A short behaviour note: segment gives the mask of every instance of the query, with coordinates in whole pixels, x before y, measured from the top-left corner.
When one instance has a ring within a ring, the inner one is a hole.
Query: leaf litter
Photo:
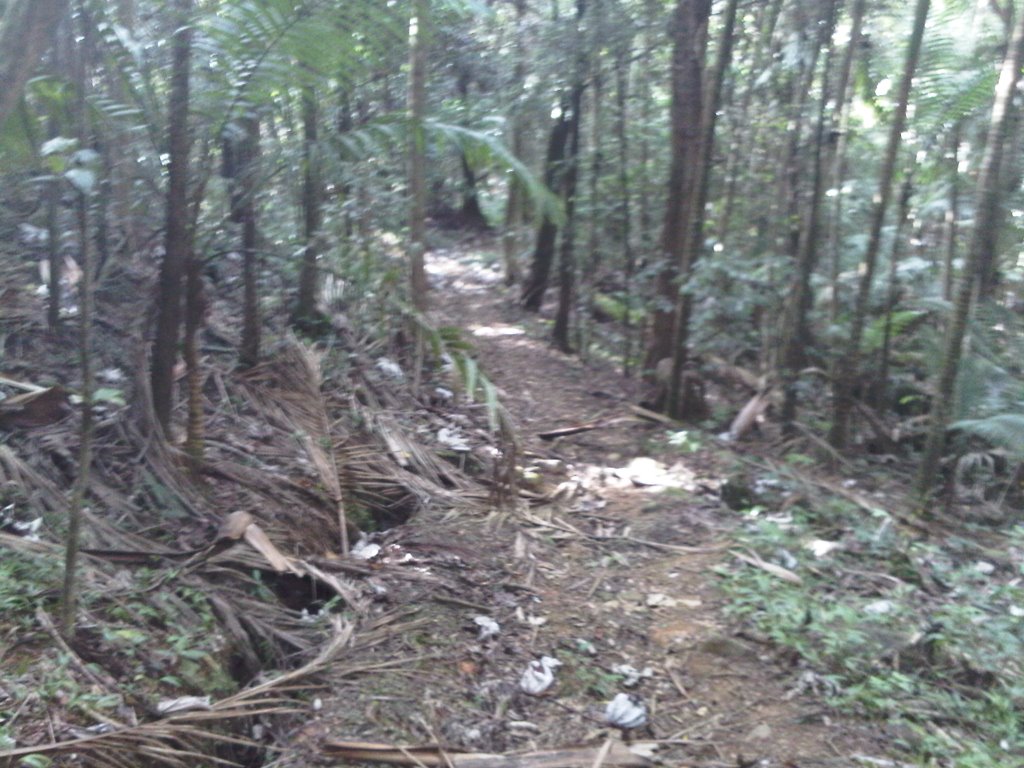
[[[844,765],[848,754],[884,754],[886,746],[864,727],[836,721],[815,702],[787,698],[787,676],[768,645],[732,634],[723,620],[713,571],[728,556],[719,504],[706,493],[721,472],[707,454],[651,456],[642,476],[613,470],[643,455],[661,421],[638,418],[623,396],[623,416],[610,415],[595,390],[628,393],[628,381],[549,351],[530,318],[523,317],[524,335],[477,335],[478,355],[521,435],[536,434],[511,451],[498,436],[478,454],[487,408],[454,396],[437,415],[413,400],[406,376],[357,349],[347,370],[325,372],[323,356],[294,339],[285,339],[266,363],[240,376],[216,358],[210,362],[208,454],[200,483],[186,476],[177,443],[153,440],[149,413],[136,418],[121,409],[99,430],[100,461],[90,494],[105,506],[88,514],[87,573],[113,597],[187,587],[205,595],[237,666],[238,691],[197,700],[150,690],[154,704],[124,698],[128,683],[111,672],[97,682],[123,701],[105,733],[84,735],[81,711],[20,709],[17,747],[0,749],[0,759],[35,753],[71,755],[90,765],[166,764],[227,763],[262,752],[279,768],[337,760],[463,766],[736,765],[751,758],[766,766]],[[21,486],[52,536],[65,504],[53,457],[76,450],[76,431],[67,421],[41,425],[0,447],[0,482]],[[508,315],[508,298],[492,285],[487,292],[454,295],[444,322],[483,327]],[[495,483],[514,485],[495,456],[516,462],[521,479],[535,463],[539,483],[504,508],[495,504]],[[342,556],[345,543],[360,541],[366,509],[387,529],[373,535],[371,557]],[[55,558],[60,548],[4,532],[0,546]],[[145,371],[143,350],[132,364],[108,350],[104,366]],[[156,507],[177,521],[156,531],[145,524]],[[566,421],[601,426],[551,437]],[[539,672],[543,686],[523,686],[524,670]],[[750,563],[785,578],[764,560]],[[232,756],[212,757],[215,744]]]

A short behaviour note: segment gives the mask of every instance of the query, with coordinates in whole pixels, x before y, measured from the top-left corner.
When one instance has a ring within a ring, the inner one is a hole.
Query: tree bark
[[[790,432],[796,416],[797,400],[796,384],[799,370],[805,362],[805,351],[809,341],[809,326],[807,316],[812,304],[811,279],[818,261],[819,215],[824,194],[826,126],[830,71],[835,52],[830,48],[825,60],[821,77],[820,94],[812,152],[811,169],[812,178],[810,196],[804,203],[805,212],[797,241],[794,269],[794,279],[789,292],[789,299],[783,319],[779,365],[783,396],[781,419],[785,431]],[[832,39],[836,18],[836,0],[829,0],[824,9],[825,17],[820,23],[820,34],[814,45],[820,48]]]
[[[576,207],[575,202],[579,165],[579,143],[583,89],[583,83],[577,82],[574,87],[571,99],[571,114],[563,183],[563,198],[565,202],[565,225],[563,230],[559,261],[559,300],[552,335],[553,342],[558,349],[567,354],[572,352],[569,329],[575,284],[575,257]]]
[[[662,266],[658,273],[656,290],[664,308],[657,309],[653,315],[652,337],[647,350],[644,368],[652,372],[659,361],[673,355],[674,328],[679,312],[666,307],[676,307],[681,288],[679,281],[686,278],[682,270],[687,238],[695,216],[694,206],[698,195],[694,180],[700,162],[704,59],[707,43],[707,29],[711,6],[710,0],[677,0],[673,16],[672,94],[671,117],[671,159],[666,208],[664,216],[660,246]]]
[[[523,286],[521,297],[521,305],[529,311],[538,312],[542,305],[555,257],[555,248],[559,226],[545,213],[537,234],[529,274]],[[562,107],[550,133],[545,164],[545,182],[549,189],[556,192],[561,191],[564,172],[563,165],[565,161],[568,142],[571,130],[571,121],[567,114],[569,108],[563,99]]]
[[[169,122],[168,147],[169,154],[168,185],[166,209],[165,252],[160,271],[157,325],[151,374],[153,405],[157,421],[168,436],[173,406],[173,369],[177,358],[182,299],[182,284],[189,251],[189,215],[187,202],[190,146],[191,140],[189,125],[191,42],[192,32],[189,22],[194,0],[177,0],[174,7],[177,22],[172,41],[172,69],[168,108]]]
[[[303,146],[303,177],[302,202],[305,245],[300,270],[298,293],[293,315],[293,324],[300,329],[311,330],[318,313],[317,306],[319,298],[319,280],[318,259],[320,255],[320,232],[322,225],[322,195],[318,151],[318,108],[316,95],[311,87],[306,87],[302,96]]]
[[[861,266],[861,277],[848,342],[836,368],[833,384],[833,419],[829,437],[830,443],[837,448],[845,448],[849,438],[849,423],[853,405],[855,386],[859,376],[862,337],[867,318],[867,310],[881,243],[881,234],[888,205],[891,200],[896,161],[905,124],[913,78],[920,54],[925,26],[931,0],[918,0],[915,10],[913,27],[905,59],[901,83],[879,180],[879,185],[870,225],[869,240]]]
[[[830,269],[831,303],[829,313],[830,321],[834,324],[839,316],[841,292],[839,277],[841,266],[841,252],[840,245],[842,229],[843,181],[845,173],[850,110],[849,87],[853,66],[860,48],[866,0],[854,0],[852,12],[850,38],[844,56],[836,92],[834,126],[835,144],[831,159],[831,183],[835,191],[835,195],[828,237],[828,249],[830,257]]]
[[[409,166],[409,248],[410,292],[414,307],[421,312],[428,308],[428,284],[425,268],[426,230],[426,162],[424,124],[426,113],[426,70],[427,48],[426,31],[429,13],[429,0],[414,0],[413,13],[410,24],[410,74],[408,98],[408,111],[410,119]]]
[[[243,324],[239,356],[240,366],[248,368],[258,364],[261,354],[261,316],[259,294],[259,254],[257,245],[258,219],[256,200],[258,189],[260,142],[260,120],[254,116],[247,116],[243,122],[244,137],[241,142],[238,186],[240,195],[239,216],[242,225],[243,289]]]
[[[952,320],[947,334],[946,347],[931,409],[928,439],[915,484],[921,514],[927,515],[926,505],[929,499],[945,444],[946,432],[952,415],[956,381],[978,272],[986,255],[987,239],[998,217],[999,195],[998,179],[1013,108],[1013,98],[1024,62],[1024,13],[1020,13],[995,91],[995,96],[985,149],[978,177],[975,199],[975,217],[966,264],[961,276]]]
[[[627,128],[628,118],[630,55],[629,47],[624,45],[616,52],[615,69],[615,130],[618,153],[617,174],[620,199],[619,203],[620,215],[619,225],[623,252],[624,274],[623,302],[625,309],[623,321],[623,376],[628,378],[632,375],[634,334],[633,319],[633,282],[636,269],[636,259],[632,241],[632,188],[630,182],[630,146]]]

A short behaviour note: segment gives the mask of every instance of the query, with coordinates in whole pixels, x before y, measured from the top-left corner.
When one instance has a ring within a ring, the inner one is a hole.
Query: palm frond
[[[988,442],[994,446],[1005,449],[1016,457],[1024,458],[1024,414],[1016,413],[1005,413],[982,419],[973,419],[956,421],[950,425],[950,430],[956,430],[976,436]]]

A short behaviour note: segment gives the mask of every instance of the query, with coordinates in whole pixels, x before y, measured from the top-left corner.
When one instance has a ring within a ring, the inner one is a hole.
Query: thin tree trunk
[[[575,201],[579,162],[579,143],[583,89],[582,83],[576,83],[571,98],[571,111],[568,146],[565,162],[563,195],[565,202],[565,224],[563,232],[559,260],[559,300],[556,312],[552,336],[555,346],[561,351],[568,354],[572,352],[569,329],[575,282],[575,236],[576,228]]]
[[[835,102],[838,115],[834,121],[835,145],[832,157],[831,182],[835,195],[829,231],[830,279],[831,292],[830,321],[834,324],[838,318],[841,303],[839,274],[841,270],[841,251],[843,187],[848,139],[850,104],[849,87],[853,66],[860,48],[866,0],[854,0],[852,13],[850,38],[843,59]]]
[[[257,365],[261,355],[261,317],[259,293],[259,253],[257,245],[258,223],[256,199],[260,148],[260,123],[257,117],[251,116],[244,120],[245,137],[242,141],[242,160],[239,170],[239,183],[241,198],[240,215],[242,226],[243,286],[243,324],[239,355],[239,364],[246,369]]]
[[[805,362],[805,351],[809,341],[809,325],[807,316],[812,304],[811,279],[818,261],[819,215],[824,195],[826,127],[830,72],[835,53],[831,46],[823,66],[811,164],[812,183],[810,197],[804,203],[805,213],[798,238],[794,277],[783,321],[784,325],[779,358],[783,397],[781,419],[785,432],[791,432],[796,417],[797,397],[796,385],[799,370]],[[835,25],[837,0],[829,0],[825,9],[825,17],[819,28],[820,34],[815,44],[819,49],[832,38]]]
[[[954,277],[954,263],[957,251],[958,236],[959,192],[960,185],[959,176],[959,150],[961,127],[959,123],[954,127],[951,137],[951,155],[949,169],[949,189],[948,206],[945,215],[945,225],[942,274],[943,300],[949,301],[953,300]]]
[[[61,178],[54,178],[46,184],[46,209],[47,219],[49,273],[48,288],[49,292],[47,317],[49,329],[54,332],[59,330],[61,321],[60,312],[62,301],[62,290],[61,279],[63,271],[63,255],[61,247],[61,231],[59,223],[62,183]]]
[[[523,203],[524,191],[521,182],[514,176],[509,179],[505,215],[505,228],[502,238],[505,273],[505,284],[510,286],[519,282],[521,278],[521,270],[519,262],[520,232],[523,222],[524,207]],[[515,62],[513,73],[513,82],[516,88],[525,81],[527,72],[527,60],[524,19],[528,9],[526,2],[520,0],[515,3],[516,13],[515,33],[513,42]],[[509,118],[512,154],[520,161],[524,161],[525,139],[525,119],[523,98],[516,98],[514,106],[510,113]]]
[[[597,280],[602,261],[601,236],[604,221],[607,215],[599,188],[604,164],[601,139],[604,135],[602,53],[599,47],[592,52],[590,70],[592,123],[590,127],[591,158],[588,191],[590,210],[588,218],[588,240],[586,248],[586,262],[579,274],[579,284],[576,319],[576,347],[582,360],[588,359],[592,332],[592,316],[590,310],[593,303]],[[604,28],[603,5],[598,1],[593,2],[595,35],[599,36]],[[576,166],[580,163],[577,156]]]
[[[185,451],[190,461],[192,473],[198,473],[203,461],[204,447],[204,426],[202,392],[202,376],[199,347],[199,336],[205,313],[200,261],[196,256],[194,249],[190,248],[187,267],[186,290],[185,332],[183,342],[183,355],[186,368],[187,400],[187,427]]]
[[[1010,124],[1007,128],[1007,146],[1004,152],[1004,159],[999,170],[1000,174],[999,184],[1000,196],[992,224],[983,243],[981,262],[978,269],[978,301],[983,302],[995,300],[1003,278],[999,263],[1000,250],[1000,241],[1006,233],[1006,220],[1009,213],[1009,206],[1002,201],[1012,197],[1021,188],[1022,174],[1021,158],[1022,146],[1020,111],[1012,108],[1009,119]]]
[[[61,596],[60,625],[62,634],[68,638],[74,636],[77,610],[77,561],[79,552],[83,512],[92,463],[93,437],[93,373],[91,353],[91,341],[93,310],[93,261],[90,239],[88,191],[79,188],[76,192],[76,214],[82,274],[80,282],[79,305],[79,363],[81,379],[81,421],[79,435],[78,473],[75,480],[69,505],[69,519],[65,550],[63,586]],[[86,105],[87,89],[85,45],[80,45],[75,56],[75,71],[76,89],[75,120],[80,144],[85,147],[89,138],[88,119]]]
[[[901,190],[897,221],[892,243],[888,276],[886,314],[880,360],[878,382],[874,399],[879,408],[885,406],[890,366],[893,319],[899,299],[898,267],[902,252],[910,211],[910,202],[913,189],[912,182],[912,169],[907,169]]]
[[[421,312],[428,308],[428,285],[425,268],[426,232],[426,162],[424,124],[426,113],[426,71],[427,49],[426,31],[429,12],[429,0],[414,0],[412,17],[410,25],[410,74],[408,98],[408,109],[410,120],[409,167],[409,195],[410,201],[409,218],[410,226],[409,249],[410,289],[413,305]]]
[[[523,286],[521,297],[521,305],[529,311],[538,312],[542,305],[555,257],[555,248],[558,231],[558,226],[546,213],[539,227],[528,277]],[[545,182],[550,190],[559,191],[563,189],[564,179],[564,165],[571,127],[568,113],[569,105],[563,101],[562,108],[550,132],[545,167]]]
[[[946,432],[952,415],[956,381],[978,272],[986,255],[987,239],[998,218],[999,194],[998,180],[1013,109],[1013,98],[1024,62],[1024,13],[1020,13],[996,88],[990,126],[978,178],[975,199],[975,221],[966,264],[961,277],[952,319],[947,336],[946,347],[932,405],[928,439],[915,484],[915,489],[923,514],[934,484],[945,444]]]
[[[319,298],[319,272],[318,267],[320,232],[322,225],[322,188],[320,177],[318,150],[318,108],[316,95],[311,87],[306,87],[302,96],[303,146],[303,182],[302,201],[305,244],[301,263],[298,294],[292,322],[300,329],[311,330],[318,313],[317,307]]]
[[[627,128],[628,118],[630,52],[629,47],[624,45],[617,53],[615,65],[616,89],[615,97],[616,109],[615,125],[618,153],[618,174],[620,218],[619,226],[621,231],[624,267],[623,303],[625,310],[623,320],[623,376],[629,378],[632,373],[634,336],[633,317],[633,283],[636,270],[636,258],[632,242],[632,190],[630,182],[630,148]]]
[[[88,211],[88,201],[84,192],[78,192],[76,206],[79,232],[82,275],[80,282],[79,313],[79,366],[82,379],[81,396],[81,423],[79,433],[78,473],[76,477],[69,506],[69,522],[66,541],[60,623],[62,634],[69,637],[74,635],[77,603],[77,586],[76,573],[81,534],[82,518],[92,461],[93,423],[93,378],[91,354],[92,296],[92,260],[89,242]]]
[[[867,318],[868,305],[881,242],[881,234],[888,205],[892,195],[893,179],[897,157],[905,124],[913,78],[920,54],[924,31],[931,0],[917,0],[912,32],[906,55],[901,83],[879,180],[879,186],[870,225],[869,240],[861,266],[861,278],[851,325],[849,340],[837,367],[833,388],[833,419],[828,441],[836,448],[845,448],[849,438],[849,423],[853,405],[855,387],[858,379],[862,337]]]
[[[154,411],[159,424],[168,437],[173,406],[173,369],[176,362],[179,330],[181,322],[182,284],[188,256],[189,220],[187,203],[189,158],[191,138],[189,128],[190,70],[192,30],[189,22],[194,0],[177,0],[174,7],[176,22],[172,43],[172,69],[168,108],[169,122],[169,165],[164,258],[161,265],[156,336],[154,345],[151,381]]]

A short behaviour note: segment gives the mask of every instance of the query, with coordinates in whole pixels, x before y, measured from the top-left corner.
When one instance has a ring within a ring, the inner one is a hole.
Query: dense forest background
[[[1014,368],[1020,271],[1013,238],[1020,161],[1016,98],[1020,44],[1012,5],[785,3],[583,3],[539,7],[511,3],[336,9],[326,3],[118,4],[13,3],[5,27],[4,154],[12,180],[10,204],[36,208],[21,237],[49,238],[50,325],[62,325],[62,257],[96,287],[128,257],[160,264],[151,383],[157,420],[170,427],[171,374],[180,337],[187,346],[202,325],[203,284],[240,259],[243,311],[239,357],[245,366],[260,360],[263,325],[286,314],[295,327],[315,332],[333,301],[370,303],[385,294],[423,311],[431,301],[423,270],[427,225],[501,232],[506,280],[521,283],[522,306],[538,312],[550,283],[558,292],[551,340],[563,351],[614,358],[627,371],[651,377],[664,359],[657,405],[675,417],[708,418],[701,367],[717,356],[769,377],[784,430],[797,428],[798,407],[812,406],[811,427],[838,450],[886,442],[891,414],[927,414],[931,423],[916,488],[924,500],[934,486],[950,420],[971,419],[959,429],[1019,448],[1019,380]],[[76,224],[67,207],[73,203],[86,206]]]
[[[392,457],[420,455],[386,432],[378,412],[419,411],[441,383],[483,403],[481,428],[492,436],[490,501],[520,498],[515,421],[459,332],[445,326],[450,283],[429,277],[430,258],[455,252],[501,273],[501,286],[559,353],[622,372],[643,418],[681,429],[683,424],[832,472],[882,478],[900,488],[900,523],[923,538],[943,531],[977,543],[995,530],[1011,571],[1024,499],[1024,267],[1022,235],[1024,9],[1012,0],[874,0],[391,0],[117,0],[8,0],[0,3],[0,297],[0,439],[40,460],[0,460],[9,528],[23,500],[47,508],[65,560],[54,638],[76,635],[78,549],[84,525],[97,548],[141,550],[92,518],[89,508],[123,493],[120,521],[134,535],[159,521],[172,496],[187,518],[212,497],[189,486],[217,473],[227,424],[220,403],[241,399],[220,372],[282,391],[295,370],[307,378],[287,385],[320,405],[287,415],[317,480],[320,534],[347,552],[363,531],[403,521],[427,490],[365,491],[385,470],[331,438],[338,421],[324,383],[366,410],[349,428],[375,433]],[[1010,724],[1021,703],[1019,661],[995,706],[1010,753],[1022,743]],[[353,384],[359,367],[409,389],[404,402]],[[74,412],[73,434],[60,450],[32,436]],[[735,509],[755,507],[745,478],[723,482],[723,501]],[[419,470],[441,495],[461,485],[424,457]],[[54,479],[46,503],[28,493],[30,472]],[[120,468],[127,446],[153,463],[146,471]],[[345,358],[336,370],[310,361],[313,347]],[[974,660],[963,668],[964,686],[989,683]],[[1008,664],[1015,647],[1001,628],[996,658]],[[361,519],[344,500],[358,497],[368,513]],[[270,410],[276,394],[251,399]],[[258,483],[236,467],[233,481]]]

